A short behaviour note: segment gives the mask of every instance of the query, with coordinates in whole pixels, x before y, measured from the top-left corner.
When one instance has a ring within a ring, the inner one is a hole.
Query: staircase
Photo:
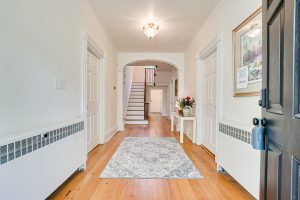
[[[143,82],[133,82],[131,88],[129,100],[127,109],[126,116],[125,124],[148,124],[148,120],[145,120],[145,115],[144,111],[145,107],[144,108],[145,90],[145,86]]]

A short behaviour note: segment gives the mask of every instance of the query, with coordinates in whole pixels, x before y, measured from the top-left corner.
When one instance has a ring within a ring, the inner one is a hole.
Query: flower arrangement
[[[181,111],[182,110],[184,109],[182,108],[192,108],[194,106],[195,102],[196,101],[192,98],[188,96],[184,98],[178,98],[177,103],[177,104]]]

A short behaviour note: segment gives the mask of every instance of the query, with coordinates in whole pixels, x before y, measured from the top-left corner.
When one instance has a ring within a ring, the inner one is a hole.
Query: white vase
[[[188,117],[190,113],[190,108],[189,107],[185,107],[184,109],[183,107],[183,115],[184,117]]]

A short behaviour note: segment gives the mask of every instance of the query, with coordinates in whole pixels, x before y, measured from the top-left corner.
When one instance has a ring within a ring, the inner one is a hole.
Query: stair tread
[[[144,106],[129,106],[128,108],[129,111],[130,109],[129,108],[132,107],[137,107],[144,108]]]
[[[148,120],[142,119],[126,119],[126,121],[146,121]]]

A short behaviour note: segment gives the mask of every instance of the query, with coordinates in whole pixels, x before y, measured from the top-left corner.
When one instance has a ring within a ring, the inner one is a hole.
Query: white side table
[[[196,117],[192,116],[188,117],[184,117],[175,112],[171,114],[171,131],[173,131],[174,123],[174,118],[177,118],[180,122],[180,143],[183,143],[183,136],[184,132],[183,134],[184,128],[184,121],[188,121],[189,120],[193,122],[193,141],[191,142],[195,143],[196,141]]]

